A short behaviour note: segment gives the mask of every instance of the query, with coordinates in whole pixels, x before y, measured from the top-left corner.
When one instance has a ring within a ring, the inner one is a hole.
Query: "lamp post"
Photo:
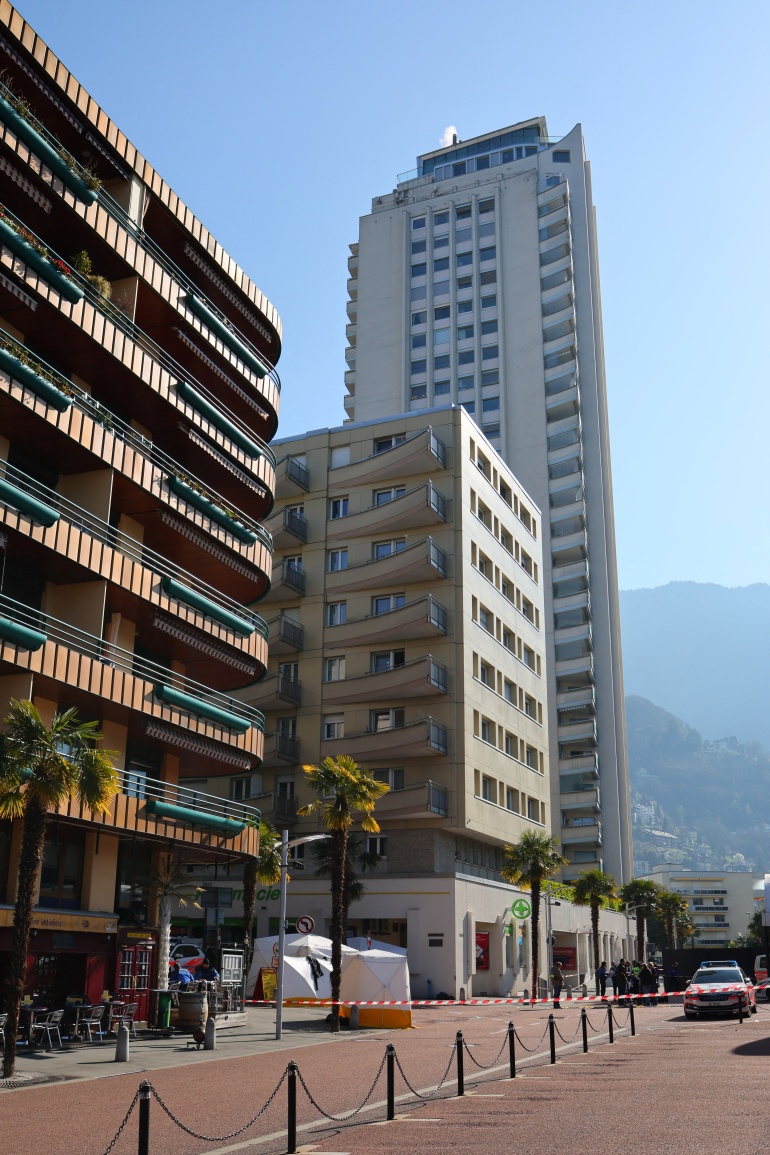
[[[551,898],[551,884],[549,880],[546,890],[546,912],[547,954],[547,964],[548,968],[547,983],[547,987],[550,988],[553,965],[553,940],[552,917],[552,905],[560,907],[561,903]]]
[[[627,932],[627,948],[630,952],[631,939],[630,932],[630,922],[629,915],[636,912],[639,908],[626,903],[624,908],[625,912]],[[638,958],[638,952],[641,950],[642,957],[641,962],[645,961],[644,955],[645,953],[644,944],[640,944],[637,942],[636,950]]]
[[[289,850],[302,844],[317,841],[330,837],[326,834],[315,834],[289,840],[288,831],[283,829],[281,839],[281,872],[280,893],[278,958],[276,1000],[276,1019],[275,1036],[276,1040],[282,1040],[283,983],[285,946],[288,855]]]

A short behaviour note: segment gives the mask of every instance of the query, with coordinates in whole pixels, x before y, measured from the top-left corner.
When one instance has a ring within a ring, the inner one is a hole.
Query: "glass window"
[[[463,376],[458,378],[458,391],[471,390],[475,388],[475,379],[473,375]]]
[[[449,280],[437,281],[433,283],[433,293],[434,301],[444,296],[448,296],[450,291],[449,284]]]
[[[458,326],[457,333],[457,337],[458,341],[463,340],[472,339],[474,335],[474,327],[472,323],[467,325]]]
[[[483,156],[479,156],[476,158],[475,165],[476,171],[487,169],[490,167],[490,158],[488,154]]]
[[[515,802],[515,793],[513,788],[507,786],[506,791],[506,808],[510,811],[516,811],[517,808]],[[510,741],[512,745],[512,739],[510,735],[506,734],[506,753],[510,753],[507,747]]]
[[[347,604],[344,600],[343,602],[331,603],[327,605],[327,626],[333,626],[346,623],[346,614]]]
[[[456,207],[456,220],[470,219],[471,215],[471,204]]]
[[[495,223],[493,222],[487,222],[479,225],[478,232],[479,239],[487,237],[493,237],[495,234]],[[414,252],[414,245],[413,250]]]
[[[346,496],[335,499],[332,499],[330,503],[330,519],[336,519],[348,516],[349,510],[349,498]],[[301,569],[301,564],[299,568]]]
[[[444,370],[449,369],[450,362],[450,358],[448,354],[434,357],[434,371],[439,370]]]
[[[417,277],[426,275],[427,267],[425,261],[411,265],[411,273],[412,277]]]
[[[466,174],[466,162],[464,161],[452,163],[451,167],[453,176],[460,176]]]
[[[406,433],[398,434],[383,438],[375,439],[373,447],[374,453],[377,454],[387,451],[399,444],[404,443],[406,439]]]
[[[472,313],[474,304],[473,299],[461,301],[457,302],[457,313],[460,314]]]
[[[302,555],[296,555],[294,556],[288,556],[284,558],[284,562],[287,568],[299,572],[303,572],[303,562]]]
[[[418,254],[426,252],[427,241],[423,239],[424,240],[420,240],[412,242],[411,249],[412,254]]]
[[[488,801],[492,801],[493,785],[493,780],[486,776],[483,776],[481,785],[482,787],[482,799]],[[482,740],[489,742],[493,741],[490,731],[491,724],[487,719],[482,719]]]
[[[417,334],[412,336],[411,341],[411,345],[412,349],[426,348],[426,334],[422,334]]]
[[[473,416],[475,413],[475,401],[462,401],[462,406],[469,415]]]
[[[426,224],[426,219],[423,215],[423,217],[416,217],[412,219],[412,230],[418,230],[424,228]]]
[[[458,364],[461,365],[474,364],[474,350],[466,350],[458,353]]]
[[[456,243],[460,244],[471,241],[472,237],[472,229],[469,225],[468,227],[458,228],[456,231]]]
[[[480,624],[487,632],[492,633],[494,632],[494,617],[492,613],[482,606],[479,611],[479,620]]]
[[[417,400],[427,398],[427,384],[419,384],[411,387],[410,396],[411,400]]]
[[[500,403],[499,395],[495,397],[490,397],[482,399],[482,412],[485,413],[499,411],[500,407],[499,401]]]
[[[423,285],[424,286],[415,287],[411,289],[410,299],[413,302],[427,299],[427,287]]]
[[[370,710],[369,728],[370,732],[378,732],[390,730],[403,726],[405,719],[405,712],[403,708],[393,708],[391,709],[384,709]]]
[[[457,267],[472,265],[473,260],[473,256],[472,252],[456,253],[456,263]]]
[[[405,485],[388,487],[384,489],[374,491],[373,502],[373,506],[381,506],[401,497],[405,494]]]
[[[427,372],[427,363],[425,359],[421,360],[416,360],[411,362],[411,373],[413,376]]]
[[[457,278],[457,289],[460,290],[468,289],[472,288],[473,280],[472,276],[468,275]],[[483,282],[483,278],[484,274],[482,274],[482,284]]]
[[[427,313],[425,310],[412,313],[411,321],[413,326],[423,325],[427,323]]]
[[[337,572],[348,568],[348,551],[346,547],[345,549],[329,550],[327,557],[327,572]]]
[[[480,262],[484,262],[496,259],[496,246],[489,246],[480,250]]]
[[[491,270],[482,271],[480,277],[480,283],[482,286],[486,285],[495,284],[497,280],[497,273],[496,269],[489,269]]]
[[[403,768],[390,768],[371,771],[372,775],[377,781],[384,782],[389,785],[391,790],[396,790],[403,789],[404,785],[404,772]]]
[[[450,390],[450,380],[443,380],[441,381],[436,381],[434,385],[434,396],[437,396],[449,394]]]
[[[497,345],[490,345],[482,347],[482,360],[498,359],[499,354],[499,349]]]
[[[451,339],[451,332],[449,328],[444,328],[434,330],[434,345],[439,345],[449,343]]]
[[[405,593],[377,596],[372,599],[372,614],[377,615],[391,612],[396,609],[401,608],[406,604]]]
[[[498,324],[497,320],[481,321],[481,334],[485,335],[497,333],[498,329]]]
[[[344,737],[344,714],[324,715],[323,724],[323,735],[324,739],[332,739]]]
[[[387,858],[387,836],[383,835],[377,836],[367,836],[367,853],[382,858]]]
[[[445,306],[439,306],[434,309],[434,320],[438,321],[440,320],[449,319],[451,310],[449,305]]]
[[[345,656],[325,659],[324,668],[324,680],[328,682],[339,681],[345,679]]]
[[[449,257],[441,257],[443,258],[434,259],[433,264],[433,269],[434,273],[447,271],[449,267]]]
[[[478,203],[478,211],[480,215],[495,211],[494,210],[495,204],[493,197],[479,202]]]
[[[438,227],[442,225],[446,225],[448,223],[449,215],[448,211],[443,211],[434,214],[433,221],[434,227]]]
[[[392,555],[395,553],[402,552],[405,548],[405,539],[392,539],[394,540],[381,541],[373,543],[372,552],[374,560],[378,560]]]
[[[484,423],[482,427],[485,434],[490,441],[490,442],[495,443],[500,436],[500,423],[490,424]]]
[[[554,163],[570,163],[570,150],[554,150],[553,154],[553,159]]]
[[[481,310],[496,307],[497,303],[497,298],[496,294],[486,295],[481,297]]]
[[[449,246],[449,233],[434,237],[434,251]]]
[[[482,372],[482,386],[488,386],[496,384],[499,382],[499,369],[493,369],[491,370],[486,370]]]
[[[405,649],[396,650],[373,652],[370,658],[370,666],[372,674],[387,671],[405,666]]]

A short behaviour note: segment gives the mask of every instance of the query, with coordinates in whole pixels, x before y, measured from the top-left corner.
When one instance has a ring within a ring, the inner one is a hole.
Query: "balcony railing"
[[[300,740],[294,736],[277,731],[275,734],[275,752],[276,756],[284,760],[295,763],[300,761]]]
[[[269,628],[264,619],[184,569],[172,565],[160,555],[114,527],[10,464],[0,465],[0,478],[32,497],[46,508],[64,518],[74,527],[136,563],[151,570],[167,582],[174,582],[177,592],[169,592],[169,596],[185,602],[185,593],[197,594],[198,598],[192,605],[206,615],[240,633],[249,634],[255,630],[267,640]],[[11,499],[0,491],[0,502],[16,507]]]
[[[69,399],[75,407],[101,426],[166,475],[177,477],[188,478],[187,484],[213,505],[224,511],[232,510],[234,520],[238,521],[272,553],[272,540],[269,533],[260,524],[238,509],[234,509],[229,501],[198,479],[187,474],[175,460],[157,448],[155,444],[94,399],[89,394],[8,334],[1,333],[2,339],[25,358],[41,366],[47,378]]]
[[[302,542],[307,542],[308,530],[308,523],[304,515],[298,513],[288,508],[284,509],[284,528]]]
[[[305,491],[309,491],[310,485],[310,476],[309,471],[304,464],[293,457],[289,456],[286,460],[286,469],[288,478]]]
[[[120,793],[150,803],[164,803],[181,811],[185,811],[238,826],[242,829],[245,824],[256,825],[260,818],[260,811],[254,807],[206,793],[197,789],[148,777],[144,773],[130,766],[127,770],[117,770]]]
[[[287,674],[279,673],[277,676],[277,681],[276,692],[279,698],[296,705],[300,705],[302,701],[302,682],[294,678]]]
[[[287,617],[281,615],[277,620],[277,635],[282,641],[299,650],[303,649],[304,645],[304,627],[300,624]]]
[[[157,663],[145,659],[50,615],[36,610],[4,595],[0,595],[0,637],[8,623],[65,647],[112,668],[153,684],[155,697],[160,701],[214,720],[225,726],[243,731],[253,726],[264,733],[264,715],[257,709],[208,687]],[[16,642],[20,648],[32,648]],[[11,634],[10,641],[16,640]]]

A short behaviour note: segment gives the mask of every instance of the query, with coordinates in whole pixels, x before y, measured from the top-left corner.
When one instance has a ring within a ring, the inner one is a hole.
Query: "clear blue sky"
[[[770,8],[765,1],[655,0],[633,5],[611,0],[552,0],[548,5],[495,0],[481,6],[456,0],[394,0],[384,4],[185,0],[21,0],[19,10],[272,300],[284,321],[280,436],[342,422],[347,248],[373,196],[393,189],[397,173],[413,167],[415,155],[433,148],[449,123],[465,138],[541,113],[555,135],[582,121],[592,164],[599,230],[620,580],[625,589],[687,579],[737,585],[770,580],[770,539],[760,499],[768,476],[768,186],[770,149],[766,145]]]

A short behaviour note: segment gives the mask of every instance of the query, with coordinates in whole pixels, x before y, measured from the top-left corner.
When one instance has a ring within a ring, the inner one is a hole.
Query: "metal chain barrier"
[[[476,1067],[483,1070],[490,1069],[496,1065],[501,1057],[505,1049],[508,1045],[508,1032],[506,1031],[500,1050],[494,1060],[489,1064],[483,1064],[476,1059],[472,1053],[467,1042],[463,1039],[464,1048],[469,1057]]]
[[[234,1138],[242,1134],[258,1120],[274,1100],[287,1077],[288,1067],[283,1073],[273,1092],[257,1113],[242,1127],[237,1130],[222,1136],[211,1136],[199,1133],[189,1128],[178,1119],[165,1104],[154,1087],[149,1084],[152,1095],[165,1113],[179,1128],[192,1137],[207,1142],[223,1142]]]
[[[129,1107],[127,1112],[118,1129],[115,1135],[105,1150],[104,1155],[110,1155],[115,1145],[120,1137],[134,1110],[138,1102],[140,1094],[140,1089],[138,1089]]]
[[[626,1019],[622,1025],[615,1020],[615,1026],[619,1029],[624,1029],[629,1024],[630,1018],[630,1011],[631,1010],[627,1011],[627,1015]],[[617,1008],[614,1008],[612,1013],[617,1014]]]
[[[521,1038],[516,1028],[514,1028],[514,1032],[515,1036],[524,1050],[533,1053],[537,1051],[545,1038],[549,1028],[547,1022],[546,1025],[539,1041],[534,1047],[528,1047]]]
[[[312,1095],[305,1081],[299,1068],[297,1068],[297,1076],[310,1102],[320,1114],[330,1121],[343,1122],[351,1119],[362,1111],[369,1101],[376,1087],[384,1068],[387,1056],[384,1054],[374,1080],[366,1096],[360,1106],[343,1115],[336,1115],[326,1112],[315,1099]]]
[[[577,1037],[581,1029],[582,1024],[579,1020],[577,1027],[572,1037],[568,1039],[563,1036],[555,1021],[554,1024],[555,1031],[564,1044],[571,1044]]]
[[[426,1101],[431,1099],[438,1094],[447,1078],[453,1062],[454,1062],[456,1051],[454,1045],[451,1050],[449,1062],[442,1078],[435,1090],[426,1095],[421,1094],[417,1090],[413,1088],[404,1071],[397,1053],[395,1053],[395,1061],[399,1071],[409,1091],[419,1099]]]
[[[586,1021],[588,1026],[593,1032],[597,1034],[601,1033],[602,1027],[594,1027],[588,1015],[586,1013]]]

